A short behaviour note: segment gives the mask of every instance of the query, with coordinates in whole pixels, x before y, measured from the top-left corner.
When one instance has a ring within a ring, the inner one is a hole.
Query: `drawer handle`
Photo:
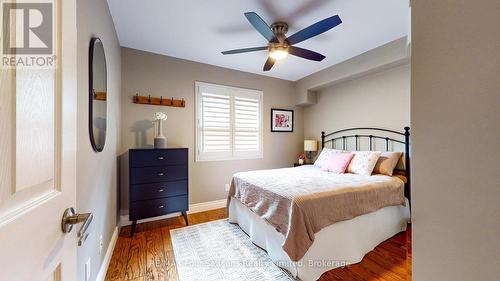
[[[160,209],[164,208],[164,205],[159,205],[158,208]]]
[[[163,156],[159,156],[158,159],[159,160],[164,160],[164,157]]]
[[[159,189],[158,192],[160,192],[160,193],[164,191],[164,189]]]
[[[162,176],[166,175],[162,172],[158,173],[158,176]]]

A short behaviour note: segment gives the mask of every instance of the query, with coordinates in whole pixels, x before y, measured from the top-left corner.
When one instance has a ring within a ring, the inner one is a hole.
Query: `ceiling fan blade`
[[[245,13],[245,16],[255,29],[262,35],[270,42],[275,41],[275,36],[273,32],[266,22],[257,14],[254,12],[249,12]]]
[[[230,54],[234,54],[250,52],[266,50],[268,49],[267,45],[266,47],[257,47],[249,48],[237,49],[225,51],[222,52],[222,54],[226,55]]]
[[[310,50],[297,47],[293,46],[290,46],[288,50],[289,52],[289,54],[297,56],[305,59],[317,61],[322,61],[325,57],[325,56],[321,54]]]
[[[273,66],[275,62],[275,60],[273,58],[269,57],[268,58],[263,68],[263,71],[269,71]]]
[[[287,38],[288,44],[293,45],[313,37],[325,32],[342,23],[342,21],[338,15],[330,17],[316,23],[306,28],[299,31]]]

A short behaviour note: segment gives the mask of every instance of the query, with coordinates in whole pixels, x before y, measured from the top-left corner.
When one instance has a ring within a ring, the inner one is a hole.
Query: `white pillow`
[[[370,176],[372,173],[377,162],[381,155],[381,152],[369,151],[354,151],[353,153],[355,154],[348,167],[347,172],[361,175]]]
[[[315,167],[323,168],[323,167],[326,163],[327,160],[332,153],[338,153],[343,151],[329,148],[323,148],[320,154],[317,158],[313,165]]]

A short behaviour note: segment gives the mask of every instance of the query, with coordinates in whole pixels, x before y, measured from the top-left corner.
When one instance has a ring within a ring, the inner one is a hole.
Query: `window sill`
[[[264,158],[262,155],[261,156],[245,157],[237,157],[219,158],[205,159],[201,158],[197,158],[196,157],[195,162],[212,162],[225,161],[229,161],[248,160],[259,160]]]

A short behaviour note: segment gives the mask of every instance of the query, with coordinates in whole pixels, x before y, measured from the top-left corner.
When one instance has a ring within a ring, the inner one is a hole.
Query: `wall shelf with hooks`
[[[94,90],[94,100],[102,101],[106,101],[107,99],[107,93],[105,92],[95,92]]]
[[[184,108],[185,106],[185,101],[184,99],[178,100],[180,99],[168,98],[163,98],[163,96],[159,97],[153,97],[149,95],[147,96],[141,96],[137,94],[133,97],[133,103],[139,104],[154,105],[170,106],[175,107],[180,107]]]

